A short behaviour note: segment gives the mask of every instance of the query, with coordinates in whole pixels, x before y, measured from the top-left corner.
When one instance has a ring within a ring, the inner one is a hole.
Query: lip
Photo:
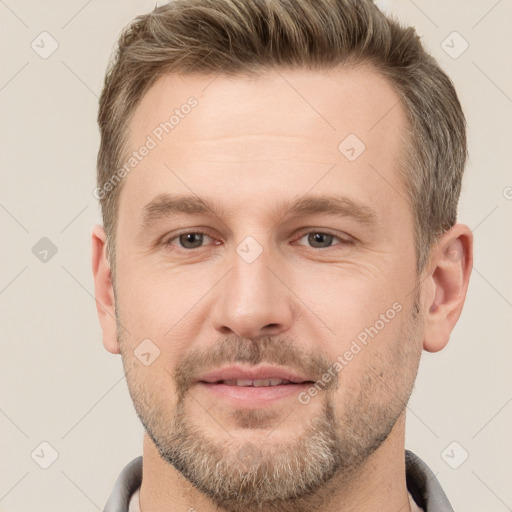
[[[234,407],[246,409],[264,408],[284,399],[296,397],[312,385],[315,381],[307,376],[303,376],[291,370],[276,366],[263,366],[248,368],[237,366],[230,366],[209,372],[198,378],[195,383],[198,387],[216,398],[227,402]],[[241,386],[225,384],[218,381],[233,380],[259,380],[276,378],[289,381],[289,383],[272,386]]]
[[[298,395],[312,385],[311,381],[298,384],[284,384],[273,386],[264,386],[260,387],[231,385],[216,383],[198,382],[197,386],[216,398],[216,399],[224,400],[234,407],[245,409],[255,409],[266,408],[284,399],[293,397],[298,400]]]
[[[261,380],[274,378],[278,378],[283,380],[287,380],[295,384],[310,383],[315,380],[308,376],[304,376],[285,368],[276,366],[270,366],[266,365],[257,367],[245,368],[238,366],[232,366],[226,367],[209,372],[197,378],[197,382],[208,383],[217,383],[220,381],[236,379],[237,380]]]

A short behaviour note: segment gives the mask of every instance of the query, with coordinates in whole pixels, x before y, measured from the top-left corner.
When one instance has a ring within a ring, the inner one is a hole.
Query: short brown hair
[[[455,224],[462,177],[467,153],[465,119],[452,82],[423,47],[414,29],[402,26],[395,20],[385,15],[369,0],[174,0],[134,20],[121,34],[116,52],[111,60],[100,99],[98,119],[101,139],[97,162],[97,184],[108,243],[110,266],[114,267],[114,246],[118,201],[122,183],[106,192],[104,188],[121,164],[128,123],[138,103],[158,77],[166,73],[257,74],[273,67],[332,68],[349,62],[369,64],[389,80],[402,100],[409,122],[407,161],[402,165],[414,218],[418,272],[424,267],[432,244],[441,234]]]

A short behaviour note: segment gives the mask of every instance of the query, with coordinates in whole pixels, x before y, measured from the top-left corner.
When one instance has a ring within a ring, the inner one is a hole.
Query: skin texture
[[[166,510],[323,510],[328,511],[409,510],[404,469],[405,406],[414,384],[422,349],[434,352],[444,347],[463,307],[472,263],[472,232],[460,223],[447,232],[432,249],[428,266],[417,276],[412,213],[400,172],[406,116],[392,87],[372,68],[362,66],[325,71],[270,69],[257,78],[195,75],[161,77],[145,95],[131,120],[128,152],[137,150],[158,125],[193,95],[198,104],[141,160],[122,185],[116,239],[115,295],[105,249],[105,235],[100,225],[93,228],[93,263],[98,309],[106,350],[121,355],[136,411],[147,430],[144,441],[144,474],[140,497],[141,511]],[[316,382],[331,368],[332,380],[306,403],[295,394],[265,407],[236,407],[195,383],[195,377],[230,363],[246,368],[268,363],[292,370]],[[298,199],[340,195],[352,202],[343,216],[325,213],[289,214],[285,206]],[[214,202],[219,211],[199,213],[172,213],[161,206],[164,194],[195,196]],[[365,150],[351,162],[338,147],[350,133],[365,143]],[[158,348],[159,355],[148,367],[136,357],[136,349],[145,338]],[[373,325],[377,331],[355,355],[345,356],[359,335]],[[253,255],[256,247],[262,253],[249,264],[236,249],[241,245]],[[201,239],[179,236],[199,230],[208,233]],[[366,221],[354,215],[354,203],[364,210]],[[145,207],[154,200],[149,224]],[[341,356],[342,368],[332,369]]]

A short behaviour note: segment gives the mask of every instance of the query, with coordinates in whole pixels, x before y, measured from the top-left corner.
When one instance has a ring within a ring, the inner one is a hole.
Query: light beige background
[[[2,341],[0,371],[0,512],[57,511],[91,512],[102,509],[120,469],[141,451],[142,430],[131,405],[119,359],[102,348],[95,308],[90,263],[90,228],[101,218],[93,194],[98,134],[96,125],[97,103],[108,58],[121,28],[136,15],[153,9],[154,0],[125,1],[76,0],[70,1],[0,0],[2,65],[0,79],[2,185],[0,191],[1,252],[0,295]],[[415,25],[424,42],[455,82],[469,123],[470,156],[458,218],[474,230],[476,246],[475,265],[466,307],[447,348],[438,354],[425,354],[408,412],[407,446],[421,456],[438,476],[456,510],[471,512],[512,511],[512,397],[511,376],[512,240],[511,234],[512,188],[510,165],[512,158],[512,0],[451,1],[389,0],[379,4],[406,22]],[[41,237],[48,237],[59,251],[44,264],[31,251]],[[51,38],[39,35],[46,30],[59,46],[46,60],[30,47],[33,40],[39,52],[51,50]],[[51,449],[39,444],[46,440],[59,455],[47,470],[37,465],[51,462]],[[462,49],[465,41],[470,45],[457,59],[451,57]],[[466,452],[470,455],[457,470],[449,466],[459,464]]]

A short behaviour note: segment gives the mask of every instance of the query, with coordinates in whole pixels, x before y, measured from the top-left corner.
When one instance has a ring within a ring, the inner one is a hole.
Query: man
[[[93,229],[93,267],[99,316],[106,350],[121,355],[134,407],[145,428],[143,455],[125,467],[105,508],[106,512],[151,511],[447,511],[452,509],[435,476],[417,456],[404,449],[405,412],[423,350],[435,352],[445,347],[463,306],[472,264],[472,235],[467,226],[455,222],[466,151],[465,120],[452,83],[423,49],[415,32],[385,17],[369,0],[182,0],[169,3],[136,20],[120,37],[118,50],[109,69],[100,102],[99,123],[101,132],[96,193],[101,202],[104,226]]]

